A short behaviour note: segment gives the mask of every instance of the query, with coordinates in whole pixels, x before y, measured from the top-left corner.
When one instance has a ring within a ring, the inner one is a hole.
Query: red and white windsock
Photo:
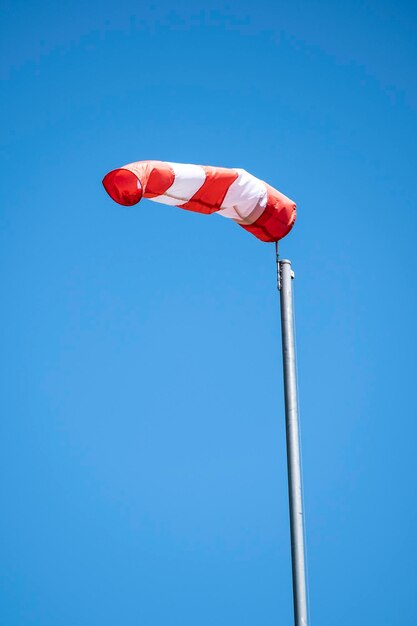
[[[296,206],[294,202],[272,187],[244,170],[156,161],[138,161],[111,171],[103,178],[103,184],[110,197],[121,205],[130,206],[139,202],[142,197],[158,202],[205,214],[216,213],[232,220],[261,240],[267,242],[277,241],[285,236],[291,230],[296,218]]]

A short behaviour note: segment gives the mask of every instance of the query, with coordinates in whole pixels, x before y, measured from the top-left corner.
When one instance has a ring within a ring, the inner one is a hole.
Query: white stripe
[[[267,189],[264,182],[242,169],[236,168],[239,175],[229,188],[223,201],[221,210],[218,211],[218,214],[242,224],[252,224],[262,214],[267,202]]]
[[[201,166],[189,164],[181,164],[168,162],[167,164],[171,167],[174,173],[174,181],[170,188],[165,191],[163,195],[158,196],[148,199],[150,200],[170,205],[180,206],[187,203],[201,187],[204,183],[206,178],[206,174],[204,170]]]

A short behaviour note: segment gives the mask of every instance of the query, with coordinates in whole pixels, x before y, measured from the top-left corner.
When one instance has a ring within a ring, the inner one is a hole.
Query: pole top
[[[283,264],[287,264],[291,265],[291,261],[288,259],[280,259],[280,263]]]

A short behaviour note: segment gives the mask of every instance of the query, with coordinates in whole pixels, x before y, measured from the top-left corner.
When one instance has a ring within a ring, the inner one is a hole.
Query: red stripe
[[[264,242],[272,242],[277,241],[287,235],[295,223],[296,215],[296,206],[294,202],[267,184],[268,194],[267,204],[263,213],[252,225],[240,225],[246,230],[251,233]]]
[[[208,214],[218,211],[230,186],[238,177],[238,173],[226,168],[215,167],[215,168],[202,166],[206,174],[206,180],[200,188],[186,204],[181,205],[181,208],[201,213]]]
[[[153,162],[149,162],[150,172],[145,187],[144,197],[151,198],[161,195],[169,189],[174,182],[175,176],[172,169],[164,163],[158,163],[154,167]]]

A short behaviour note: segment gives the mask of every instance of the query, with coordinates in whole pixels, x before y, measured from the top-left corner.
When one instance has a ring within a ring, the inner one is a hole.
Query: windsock
[[[113,200],[122,205],[130,206],[138,203],[143,197],[156,202],[175,206],[187,210],[205,214],[216,213],[233,221],[262,241],[273,242],[280,240],[291,230],[296,218],[296,206],[294,202],[272,187],[243,169],[206,166],[149,160],[131,163],[109,172],[103,179],[104,188]]]

